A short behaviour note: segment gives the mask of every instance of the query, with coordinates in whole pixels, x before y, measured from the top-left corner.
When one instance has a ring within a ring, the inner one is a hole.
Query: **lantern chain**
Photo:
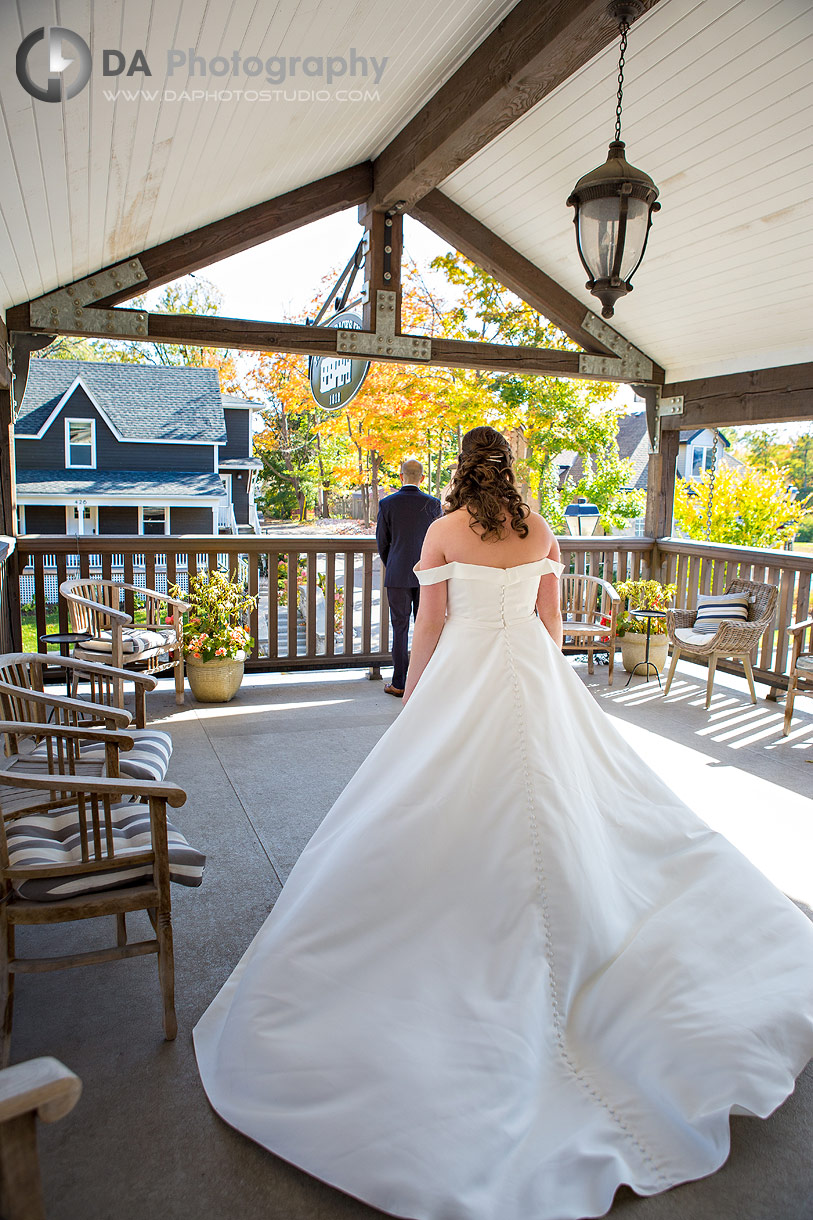
[[[720,438],[719,430],[715,429],[713,435],[713,442],[711,462],[709,470],[709,482],[707,512],[704,534],[706,541],[710,540],[712,524],[713,501],[715,485],[717,460],[718,442]]]
[[[618,75],[618,83],[615,130],[615,142],[621,141],[621,124],[625,58],[627,46],[627,36],[630,27],[628,21],[622,20],[619,25],[621,36]]]

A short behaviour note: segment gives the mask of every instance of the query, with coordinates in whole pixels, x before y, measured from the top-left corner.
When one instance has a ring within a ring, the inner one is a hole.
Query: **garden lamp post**
[[[621,132],[623,77],[628,30],[632,22],[644,10],[642,0],[615,0],[608,7],[607,12],[618,24],[621,35],[615,131],[606,162],[580,178],[566,203],[575,208],[574,219],[579,257],[589,277],[586,288],[601,301],[603,318],[613,317],[615,300],[633,290],[631,279],[643,259],[653,213],[659,209],[658,189],[650,176],[627,162]]]

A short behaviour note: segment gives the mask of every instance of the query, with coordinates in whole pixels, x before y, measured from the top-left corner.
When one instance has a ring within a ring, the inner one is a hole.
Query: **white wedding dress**
[[[455,562],[419,574],[422,584],[448,579],[448,620],[412,698],[346,787],[295,865],[274,910],[194,1032],[200,1072],[211,1104],[230,1125],[313,1175],[393,1215],[421,1220],[568,1220],[605,1214],[621,1182],[646,1196],[713,1172],[728,1157],[730,1112],[766,1116],[785,1099],[813,1052],[813,924],[724,838],[701,822],[639,758],[598,708],[533,612],[539,579],[562,566],[543,560],[505,570]]]

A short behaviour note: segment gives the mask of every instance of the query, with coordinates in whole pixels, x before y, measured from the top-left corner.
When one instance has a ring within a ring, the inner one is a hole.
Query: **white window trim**
[[[145,506],[139,505],[138,510],[138,531],[139,535],[144,535],[144,507],[151,509],[163,509],[164,515],[164,535],[168,535],[170,531],[170,507],[167,505],[147,505]]]
[[[96,469],[96,421],[91,417],[65,417],[64,423],[65,427],[65,469]],[[91,464],[72,463],[70,459],[71,444],[70,439],[70,427],[72,423],[90,424],[91,430]]]

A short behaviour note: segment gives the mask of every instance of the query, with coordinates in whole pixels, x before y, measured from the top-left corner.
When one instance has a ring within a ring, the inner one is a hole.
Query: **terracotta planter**
[[[626,633],[620,638],[623,666],[626,672],[632,673],[637,663],[642,667],[637,672],[643,677],[648,672],[651,676],[652,670],[645,670],[644,666],[646,650],[646,634]],[[666,663],[668,647],[668,638],[666,634],[651,634],[649,660],[656,668],[658,673],[662,673]]]
[[[244,671],[244,655],[239,659],[217,659],[207,661],[186,657],[186,671],[192,693],[198,701],[223,703],[228,702],[235,696],[240,686]]]

